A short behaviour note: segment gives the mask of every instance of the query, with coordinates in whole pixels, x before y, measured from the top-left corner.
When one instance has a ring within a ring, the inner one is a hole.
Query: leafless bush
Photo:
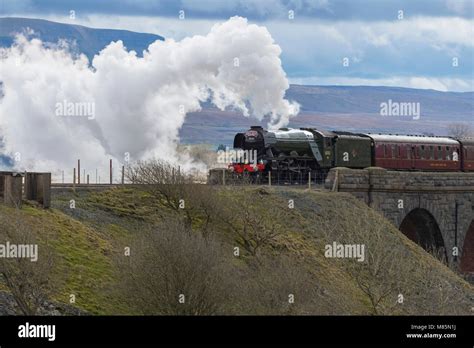
[[[335,314],[339,309],[336,298],[320,285],[304,263],[299,262],[292,257],[280,254],[281,255],[266,255],[261,257],[257,263],[255,259],[249,262],[248,267],[240,276],[240,280],[234,289],[238,314],[265,315],[320,315]]]
[[[0,243],[4,243],[8,242],[12,245],[38,245],[38,251],[37,260],[33,262],[31,258],[22,258],[18,257],[10,258],[0,258],[0,278],[4,284],[11,293],[17,304],[21,315],[35,315],[40,314],[47,300],[51,298],[56,292],[58,285],[53,283],[50,279],[50,274],[55,266],[55,258],[51,248],[44,242],[39,244],[32,231],[32,226],[22,218],[16,209],[7,215],[0,215]]]
[[[441,273],[439,269],[435,269],[432,267],[419,266],[418,271],[424,275],[421,281],[420,286],[417,291],[411,289],[406,299],[412,303],[407,310],[408,314],[418,314],[421,312],[426,315],[464,315],[472,313],[471,309],[474,303],[473,300],[466,297],[465,290],[461,288],[460,284],[453,279],[455,275],[448,272]]]
[[[421,259],[419,255],[407,255],[403,262],[411,266],[410,278],[416,277],[418,281],[405,282],[400,288],[400,292],[404,297],[404,301],[403,306],[399,306],[399,313],[411,315],[464,315],[472,313],[473,301],[466,292],[469,285],[461,283],[456,275],[443,264],[443,260],[438,260],[440,263],[435,265],[426,263],[427,258]],[[434,253],[432,261],[437,260],[437,255]]]
[[[184,186],[192,183],[191,178],[181,171],[179,167],[170,164],[164,161],[158,160],[153,160],[144,162],[141,161],[128,168],[126,175],[127,179],[133,184],[142,186],[142,188],[148,191],[160,200],[170,208],[178,212],[180,208],[180,201],[183,197]]]
[[[324,229],[325,239],[330,244],[335,241],[342,244],[357,244],[364,245],[365,257],[364,263],[353,259],[342,259],[335,262],[342,262],[349,275],[367,299],[373,314],[389,314],[397,310],[397,300],[402,288],[406,288],[411,276],[414,265],[406,262],[409,253],[402,243],[393,240],[398,238],[389,232],[391,227],[388,222],[382,216],[369,210],[363,213],[353,210],[343,210],[338,217],[333,217],[326,221],[331,221],[331,224],[326,224]],[[394,243],[389,243],[390,239]]]
[[[228,273],[226,268],[228,263],[221,253],[219,243],[209,238],[205,238],[189,229],[183,224],[177,221],[170,221],[153,231],[144,232],[132,246],[130,256],[120,256],[119,267],[122,274],[122,290],[126,298],[130,300],[138,313],[147,315],[152,314],[181,315],[211,315],[221,313],[229,290],[227,281]]]
[[[442,264],[436,253],[432,254],[431,263],[427,263],[431,256],[424,254],[421,249],[407,247],[407,243],[411,243],[399,234],[393,232],[394,227],[379,214],[368,210],[364,213],[354,210],[341,210],[338,217],[325,218],[332,223],[327,223],[323,231],[323,238],[330,243],[337,241],[341,243],[356,244],[365,244],[366,258],[365,262],[359,262],[349,259],[344,259],[336,261],[342,263],[350,276],[367,299],[373,314],[433,314],[437,315],[456,314],[466,314],[469,310],[468,300],[459,287],[454,274]]]
[[[185,215],[187,219],[187,224],[191,227],[195,221],[202,221],[203,226],[202,229],[206,233],[213,216],[213,212],[218,208],[219,200],[214,187],[198,183],[194,183],[193,177],[182,172],[180,168],[160,160],[154,160],[146,162],[139,162],[128,169],[127,178],[132,184],[140,185],[141,188],[147,191],[159,200],[164,205],[176,212]]]
[[[193,184],[186,187],[184,194],[184,198],[185,206],[183,210],[189,223],[192,224],[197,225],[204,235],[208,235],[212,228],[212,224],[221,218],[220,214],[223,204],[225,204],[218,194],[216,188],[214,187],[202,184]]]
[[[448,135],[449,135],[457,139],[461,139],[461,138],[474,136],[474,131],[471,125],[470,125],[466,123],[453,123],[448,125]]]
[[[280,218],[284,220],[284,216],[288,214],[288,209],[283,209],[276,206],[269,207],[265,209],[256,209],[256,205],[252,204],[252,199],[259,199],[256,193],[253,198],[241,197],[232,201],[228,201],[229,204],[224,212],[223,220],[234,233],[237,241],[247,252],[253,256],[258,256],[261,249],[275,241],[278,235],[286,231],[285,227],[279,222]],[[279,219],[274,219],[278,214]]]

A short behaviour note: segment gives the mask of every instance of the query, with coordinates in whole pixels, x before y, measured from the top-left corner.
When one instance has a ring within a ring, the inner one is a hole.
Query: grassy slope
[[[128,188],[96,192],[63,192],[54,194],[52,210],[43,210],[31,205],[24,207],[21,212],[24,219],[30,220],[32,226],[47,226],[46,231],[38,231],[39,238],[50,242],[62,258],[55,272],[66,275],[67,280],[57,299],[66,302],[71,294],[76,294],[76,306],[95,314],[125,314],[130,312],[113,290],[116,275],[113,266],[112,258],[114,254],[123,250],[133,236],[151,224],[157,223],[165,210],[145,193]],[[370,248],[372,228],[380,226],[380,217],[350,195],[287,189],[261,189],[255,188],[237,189],[227,188],[220,191],[222,199],[237,199],[246,195],[255,196],[253,208],[277,221],[282,218],[277,214],[273,214],[275,206],[285,207],[289,198],[295,200],[295,209],[280,222],[289,228],[268,248],[271,253],[285,253],[305,264],[317,278],[339,309],[337,313],[358,314],[371,314],[370,304],[367,297],[347,271],[347,262],[337,259],[324,258],[324,244],[329,240],[366,243]],[[461,300],[453,304],[467,307],[460,312],[469,313],[468,305],[474,296],[474,288],[406,238],[385,220],[382,235],[384,245],[389,249],[399,247],[406,257],[395,262],[399,264],[406,263],[408,272],[399,275],[403,280],[400,291],[419,299],[428,284],[423,284],[427,269],[458,289]],[[223,222],[217,222],[216,229],[219,239],[234,246],[236,237]],[[0,204],[0,213],[8,214],[10,209]],[[71,198],[75,200],[76,209],[69,208]],[[416,264],[415,270],[407,266]],[[374,276],[367,272],[366,277]]]

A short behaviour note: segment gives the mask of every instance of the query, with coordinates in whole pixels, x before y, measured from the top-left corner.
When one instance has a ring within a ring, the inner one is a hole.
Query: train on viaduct
[[[233,148],[247,152],[252,150],[256,155],[252,164],[238,159],[228,166],[234,175],[247,176],[257,182],[265,182],[269,177],[279,183],[303,182],[306,177],[322,178],[328,189],[352,193],[371,207],[379,211],[407,236],[427,250],[437,250],[448,265],[452,268],[474,276],[474,138],[457,138],[442,136],[354,133],[342,131],[327,131],[313,128],[266,130],[259,126],[254,126],[246,131],[235,135]]]

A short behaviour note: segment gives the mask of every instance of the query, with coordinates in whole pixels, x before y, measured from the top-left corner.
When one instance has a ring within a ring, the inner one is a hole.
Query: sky
[[[248,18],[249,22],[265,26],[277,44],[281,47],[283,67],[291,83],[319,85],[379,85],[434,89],[444,91],[474,91],[474,1],[470,0],[259,0],[183,0],[179,1],[127,0],[0,0],[0,17],[13,16],[39,18],[100,28],[112,28],[159,34],[168,39],[180,40],[192,35],[206,35],[214,25],[236,15]],[[74,20],[69,17],[74,10]]]

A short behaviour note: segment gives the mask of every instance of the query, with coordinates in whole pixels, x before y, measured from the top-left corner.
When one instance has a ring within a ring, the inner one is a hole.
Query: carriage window
[[[438,151],[437,158],[438,160],[442,160],[443,159],[442,150],[442,146],[438,146]]]
[[[392,158],[396,158],[396,145],[391,145],[391,152]]]
[[[406,147],[407,159],[411,159],[411,149],[409,145],[406,145]]]
[[[425,157],[425,153],[424,149],[425,151],[425,147],[426,146],[422,145],[420,151],[420,159],[424,159]]]
[[[388,145],[386,144],[384,144],[383,147],[384,152],[383,153],[383,157],[386,158],[387,156],[387,151],[388,153],[387,149]]]
[[[429,156],[430,154],[430,159],[432,159],[433,161],[434,157],[434,146],[430,146],[430,152]]]
[[[448,145],[446,148],[446,160],[451,160],[450,148]]]

